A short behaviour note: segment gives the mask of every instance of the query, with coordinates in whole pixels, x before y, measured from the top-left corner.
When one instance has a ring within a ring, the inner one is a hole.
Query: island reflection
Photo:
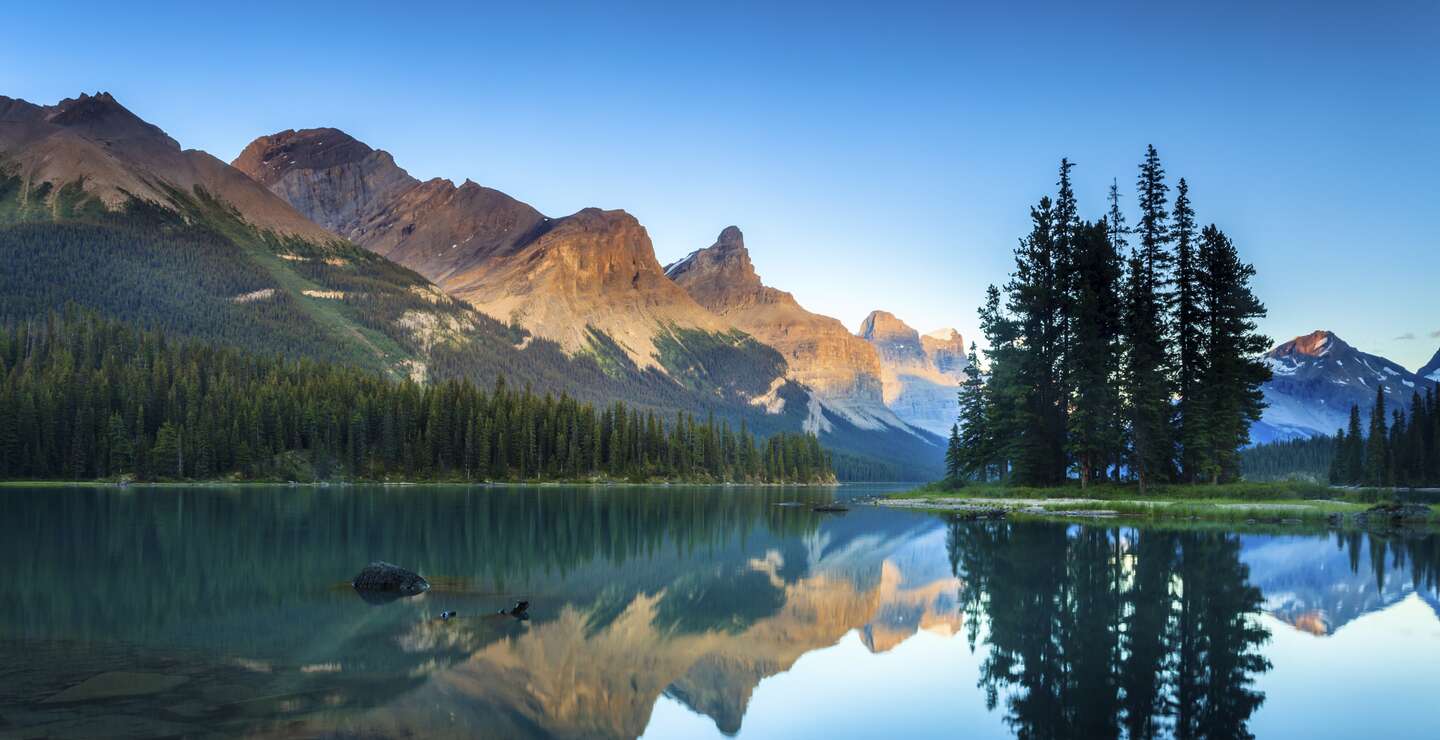
[[[28,684],[3,686],[0,707],[22,707],[39,723],[54,719],[47,701],[88,675],[123,669],[187,677],[181,687],[124,701],[59,704],[53,710],[109,722],[114,718],[251,735],[463,736],[479,726],[496,736],[633,737],[644,733],[662,696],[707,717],[724,734],[738,734],[759,684],[854,633],[870,653],[889,652],[921,631],[966,642],[981,658],[977,687],[995,716],[1019,737],[1241,737],[1266,699],[1255,683],[1270,668],[1264,614],[1321,635],[1413,592],[1435,605],[1435,536],[1240,535],[1219,531],[953,521],[865,507],[833,517],[783,503],[829,500],[829,491],[810,489],[442,489],[37,491],[0,495],[0,551],[14,575],[0,583],[0,624]],[[343,586],[359,565],[382,555],[430,574],[436,587],[422,597],[371,607]],[[493,614],[514,597],[532,601],[530,621]],[[461,613],[454,621],[435,619],[443,609]]]

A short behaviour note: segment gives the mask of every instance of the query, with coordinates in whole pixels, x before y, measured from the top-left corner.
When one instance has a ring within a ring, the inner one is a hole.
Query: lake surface
[[[890,490],[885,488],[415,488],[0,489],[0,737],[328,736],[365,737],[1011,737],[1437,737],[1440,729],[1433,699],[1440,688],[1440,538],[1276,530],[1272,533],[956,521],[905,511],[859,506],[842,515],[814,513],[807,504]],[[376,605],[357,597],[346,582],[374,558],[416,568],[435,585],[423,596]],[[526,622],[495,613],[520,598],[532,603]]]

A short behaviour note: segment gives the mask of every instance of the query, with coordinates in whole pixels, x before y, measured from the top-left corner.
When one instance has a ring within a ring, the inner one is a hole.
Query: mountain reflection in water
[[[955,521],[866,506],[832,517],[780,502],[830,500],[823,488],[408,488],[15,490],[0,493],[0,556],[10,569],[0,584],[0,736],[87,736],[98,728],[138,737],[188,734],[412,736],[623,737],[693,734],[698,728],[671,708],[702,715],[713,733],[864,735],[886,726],[921,735],[963,734],[1035,737],[1240,737],[1266,712],[1267,694],[1273,630],[1300,630],[1324,636],[1412,597],[1436,608],[1437,537],[1235,533],[1221,531]],[[422,596],[373,607],[344,586],[359,567],[375,558],[401,563],[430,577],[435,588]],[[821,706],[851,685],[863,685],[870,700]],[[532,602],[528,622],[495,613],[518,598]]]

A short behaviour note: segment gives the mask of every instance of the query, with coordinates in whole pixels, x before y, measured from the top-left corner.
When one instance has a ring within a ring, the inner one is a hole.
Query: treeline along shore
[[[0,325],[0,479],[51,480],[274,480],[555,481],[608,480],[759,483],[825,483],[835,481],[830,455],[811,434],[777,433],[762,439],[725,421],[679,413],[673,420],[620,402],[600,407],[562,395],[540,395],[499,382],[488,391],[462,379],[424,385],[338,364],[260,354],[200,342],[175,340],[72,308],[46,318]]]

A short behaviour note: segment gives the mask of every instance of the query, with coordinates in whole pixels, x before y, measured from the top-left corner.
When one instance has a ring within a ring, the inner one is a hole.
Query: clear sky
[[[1200,218],[1224,227],[1259,270],[1258,290],[1272,311],[1263,328],[1279,340],[1321,327],[1414,369],[1440,348],[1440,4],[1434,0],[1351,2],[838,3],[506,3],[502,5],[242,3],[75,3],[52,0],[7,7],[0,56],[0,94],[46,103],[84,91],[105,90],[182,142],[229,160],[254,136],[282,129],[332,125],[390,153],[415,176],[476,180],[560,216],[590,205],[630,210],[647,226],[663,263],[710,244],[726,224],[741,226],[762,278],[854,328],[870,309],[887,308],[923,331],[950,324],[972,337],[984,286],[1004,279],[1030,203],[1052,189],[1059,158],[1075,159],[1082,211],[1098,218],[1110,178],[1118,178],[1130,207],[1137,163],[1147,143],[1156,145],[1171,176],[1187,176]]]

